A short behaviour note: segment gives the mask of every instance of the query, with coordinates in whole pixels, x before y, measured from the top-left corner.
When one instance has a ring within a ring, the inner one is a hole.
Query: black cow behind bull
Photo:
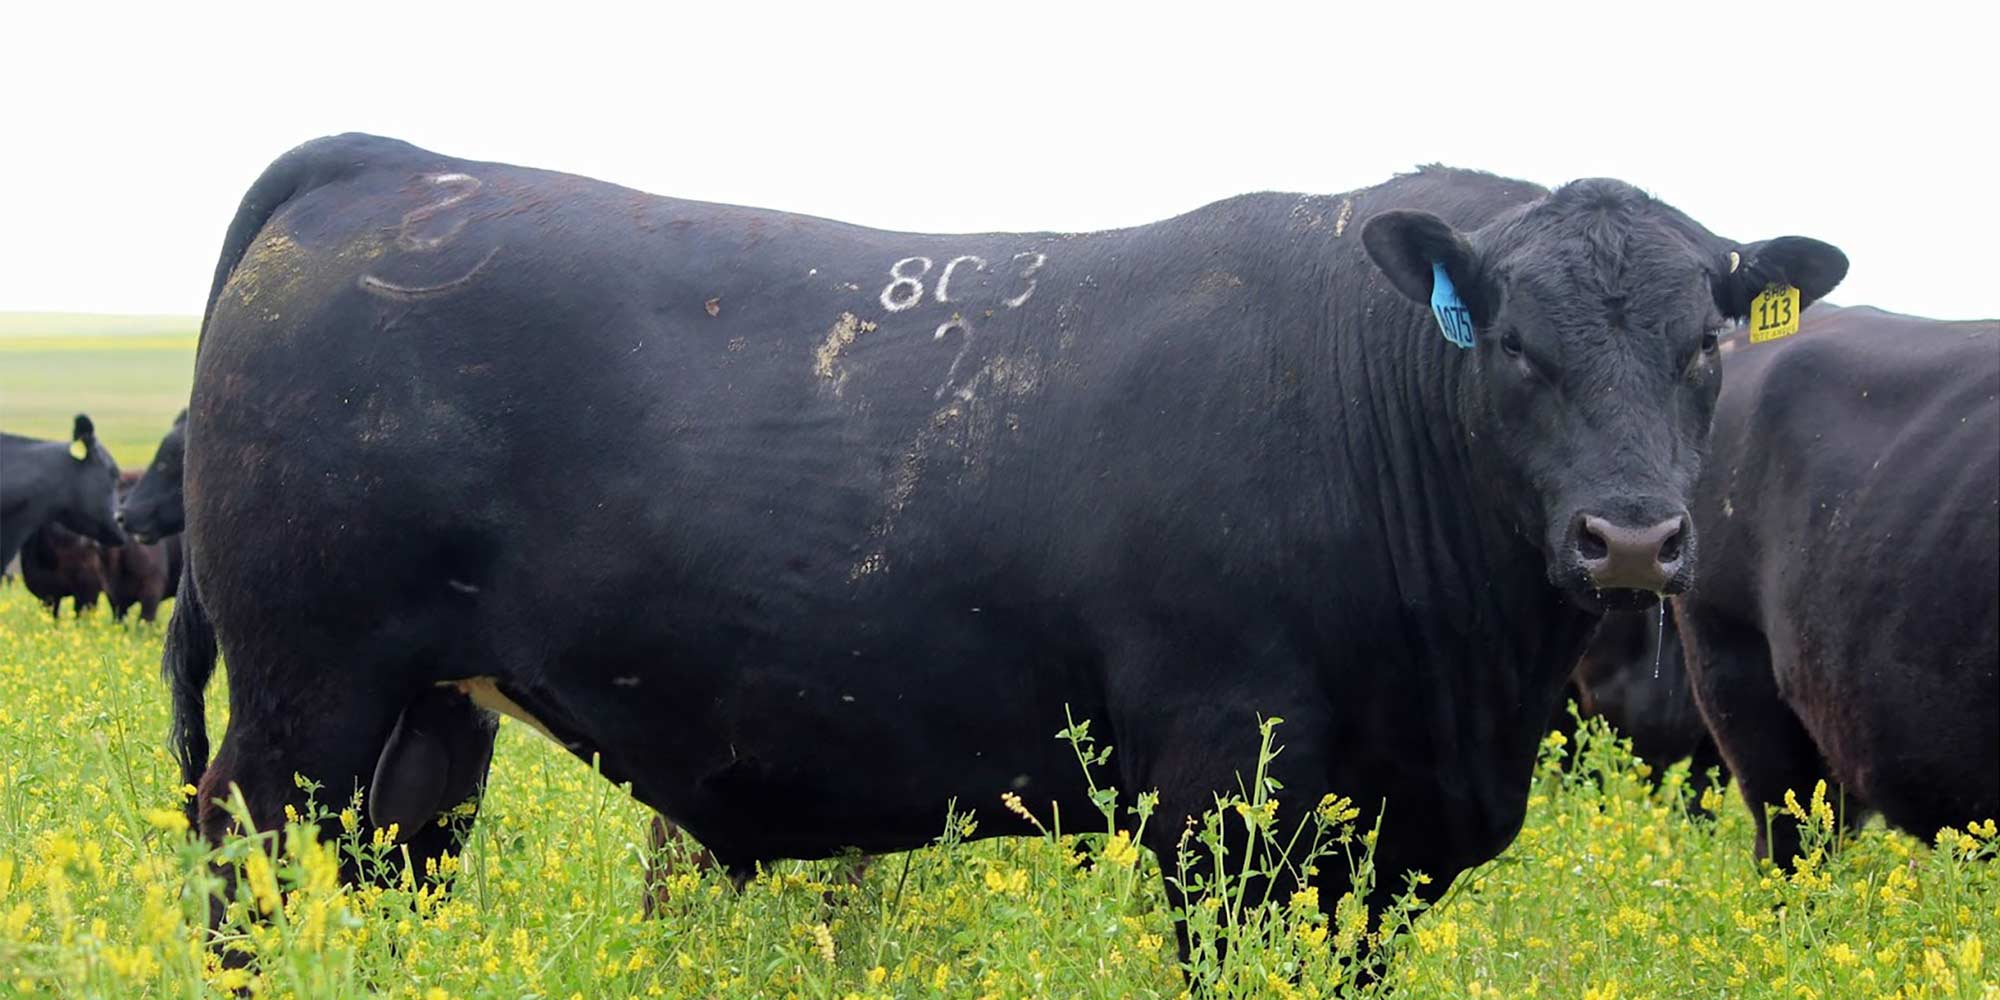
[[[486,704],[524,717],[698,838],[724,864],[912,849],[933,840],[950,801],[975,812],[979,836],[1033,833],[998,797],[1013,789],[1035,810],[1094,811],[1072,750],[1052,737],[1068,715],[1093,720],[1123,794],[1160,793],[1146,842],[1170,867],[1185,819],[1241,785],[1262,716],[1286,719],[1274,774],[1295,817],[1329,791],[1386,807],[1377,861],[1384,871],[1426,870],[1430,896],[1507,845],[1520,825],[1542,728],[1598,615],[1685,587],[1696,561],[1686,510],[1720,378],[1715,333],[1770,283],[1819,298],[1845,274],[1839,251],[1803,237],[1736,244],[1620,181],[1581,180],[1554,191],[1481,173],[1432,168],[1343,196],[1246,195],[1145,227],[1093,234],[902,235],[789,214],[660,198],[575,176],[456,159],[381,138],[343,135],[284,155],[250,189],[223,245],[198,352],[184,475],[189,561],[165,659],[194,817],[209,838],[226,832],[218,799],[235,782],[259,825],[280,822],[301,774],[337,795],[363,787],[371,826],[396,825],[419,865],[455,841],[438,812],[477,795],[492,747]],[[200,700],[219,643],[231,670],[229,728],[210,763]],[[1331,908],[1348,874],[1320,865],[1321,898]],[[1376,907],[1402,887],[1392,875],[1375,887]]]
[[[1726,781],[1728,771],[1702,717],[1691,690],[1678,632],[1665,605],[1639,611],[1616,612],[1605,615],[1576,666],[1570,691],[1583,717],[1603,717],[1619,735],[1629,738],[1633,755],[1648,764],[1657,775],[1680,760],[1689,760],[1688,788],[1696,794],[1712,786],[1711,773]],[[1556,728],[1568,729],[1565,709]]]
[[[122,622],[133,605],[139,606],[141,621],[154,622],[159,603],[172,593],[182,565],[180,538],[174,535],[157,542],[147,542],[132,534],[124,544],[104,545],[71,531],[58,522],[50,522],[31,534],[23,546],[21,558],[25,586],[57,616],[62,599],[72,598],[77,616],[96,605],[101,594],[108,598],[114,620]],[[118,497],[127,497],[140,477],[138,472],[122,472],[117,487]],[[121,510],[117,522],[126,523]]]
[[[96,542],[52,521],[35,530],[24,543],[19,554],[23,586],[56,618],[60,618],[62,602],[67,599],[72,602],[73,614],[79,618],[96,608],[105,589],[104,548]]]
[[[1798,824],[1779,807],[1787,790],[1805,798],[1819,780],[1828,780],[1851,822],[1873,811],[1918,836],[2000,815],[2000,322],[1950,323],[1857,308],[1822,307],[1807,314],[1798,335],[1766,344],[1732,341],[1728,380],[1717,409],[1713,449],[1693,508],[1711,543],[1694,588],[1676,603],[1695,696],[1758,824],[1756,854],[1787,862],[1801,849]]]
[[[0,432],[0,566],[9,565],[35,530],[54,522],[84,537],[108,544],[119,544],[125,540],[114,519],[119,468],[107,449],[96,438],[94,425],[86,414],[76,416],[70,442],[40,440]]]
[[[182,545],[179,535],[171,535],[159,540],[150,540],[133,533],[124,545],[105,547],[103,559],[106,589],[115,620],[122,620],[131,606],[138,605],[142,621],[153,622],[162,599],[172,595],[182,569]],[[128,472],[121,475],[119,489],[121,504],[118,519],[121,526],[126,524],[123,502],[133,494],[141,480],[140,473]]]
[[[187,412],[184,408],[177,416],[157,447],[153,458],[136,484],[122,496],[116,516],[119,524],[133,537],[143,542],[153,542],[174,538],[183,530],[182,467],[184,459]],[[172,550],[174,567],[170,578],[177,581],[179,576],[180,548],[176,541]]]

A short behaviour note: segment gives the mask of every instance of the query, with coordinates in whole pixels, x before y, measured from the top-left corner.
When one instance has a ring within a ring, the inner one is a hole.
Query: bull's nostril
[[[1585,524],[1578,533],[1577,548],[1578,554],[1587,561],[1594,562],[1606,558],[1609,552],[1606,540],[1590,526]]]
[[[1676,528],[1673,533],[1662,542],[1658,551],[1657,560],[1662,566],[1672,564],[1678,560],[1682,552],[1683,540],[1686,534],[1684,528]]]

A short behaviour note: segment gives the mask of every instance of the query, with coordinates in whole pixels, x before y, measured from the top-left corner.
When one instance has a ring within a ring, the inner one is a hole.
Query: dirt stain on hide
[[[840,363],[842,353],[862,334],[876,329],[876,324],[870,321],[861,320],[850,312],[842,312],[814,353],[813,373],[816,377],[832,381],[832,392],[838,399],[842,394],[847,377],[845,366]]]
[[[240,305],[250,306],[260,298],[284,299],[287,293],[305,277],[308,270],[308,252],[287,234],[266,229],[231,271],[225,289],[225,294],[232,294]]]
[[[1201,275],[1196,284],[1196,290],[1201,293],[1210,294],[1243,287],[1244,281],[1239,275],[1223,271],[1208,271]]]

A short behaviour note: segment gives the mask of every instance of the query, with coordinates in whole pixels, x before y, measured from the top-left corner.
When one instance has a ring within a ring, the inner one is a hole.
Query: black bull
[[[213,798],[236,782],[259,824],[278,821],[299,772],[333,791],[365,786],[371,823],[397,822],[419,860],[451,845],[433,816],[477,792],[491,749],[491,722],[461,691],[523,716],[695,835],[724,864],[918,848],[940,834],[948,802],[976,811],[980,836],[1032,832],[998,798],[1013,789],[1037,812],[1091,815],[1082,773],[1057,731],[1070,713],[1117,750],[1110,777],[1126,796],[1159,790],[1147,845],[1168,859],[1183,824],[1254,762],[1258,716],[1282,716],[1284,803],[1295,819],[1328,790],[1387,806],[1379,863],[1450,878],[1502,850],[1520,826],[1537,740],[1598,612],[1684,587],[1695,549],[1684,515],[1719,379],[1713,333],[1770,281],[1822,296],[1846,270],[1838,250],[1800,237],[1737,245],[1618,181],[1581,181],[1555,192],[1487,175],[1433,168],[1345,196],[1252,195],[1141,228],[1093,234],[898,235],[797,215],[660,198],[575,176],[450,158],[387,140],[349,135],[308,144],[278,160],[249,191],[228,235],[208,305],[187,429],[185,501],[192,569],[166,657],[186,773],[204,774],[201,693],[218,640],[231,672],[229,728],[192,809],[211,838],[227,825]],[[1452,279],[1480,336],[1470,351],[1450,346],[1426,311],[1435,265]]]

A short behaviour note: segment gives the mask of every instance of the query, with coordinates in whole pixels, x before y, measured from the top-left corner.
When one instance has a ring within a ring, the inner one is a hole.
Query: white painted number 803
[[[883,307],[891,313],[907,310],[921,303],[925,294],[924,278],[935,264],[930,257],[912,256],[897,260],[888,271],[892,279],[881,292],[879,299]],[[1026,282],[1026,287],[1018,294],[1003,300],[1002,305],[1009,309],[1018,308],[1030,298],[1036,289],[1038,281],[1036,275],[1046,262],[1046,254],[1036,251],[1027,251],[1014,255],[1012,261],[1025,263],[1015,278]],[[935,299],[941,303],[949,303],[948,288],[954,270],[962,264],[971,263],[976,271],[985,271],[986,261],[978,256],[964,255],[951,259],[937,285]],[[911,267],[917,268],[914,273],[908,273]]]

